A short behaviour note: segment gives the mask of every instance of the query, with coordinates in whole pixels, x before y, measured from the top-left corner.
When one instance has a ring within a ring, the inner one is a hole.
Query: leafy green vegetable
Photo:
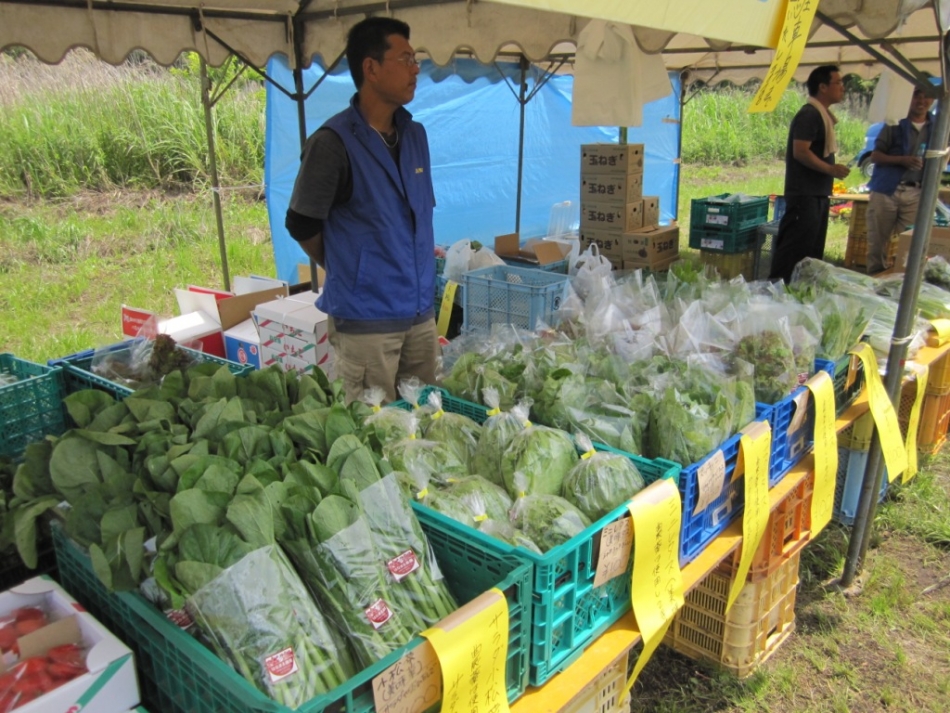
[[[565,479],[562,494],[564,498],[573,504],[592,521],[596,521],[630,499],[645,486],[644,478],[631,460],[625,456],[608,452],[594,452],[589,440],[579,435],[577,439],[579,447],[585,452],[585,456],[574,466]]]
[[[506,489],[514,498],[523,493],[556,495],[560,493],[563,485],[564,478],[578,460],[578,456],[573,442],[567,434],[559,430],[542,426],[532,426],[515,435],[502,457],[502,474]],[[515,473],[522,473],[525,477],[525,490],[519,491],[515,486]]]
[[[583,513],[565,499],[555,495],[527,495],[516,499],[513,507],[511,519],[513,524],[544,552],[564,543],[591,525],[590,521]]]

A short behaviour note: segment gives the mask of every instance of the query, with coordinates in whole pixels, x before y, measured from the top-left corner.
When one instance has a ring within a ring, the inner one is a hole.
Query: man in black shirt
[[[828,222],[829,202],[834,180],[845,178],[849,173],[848,166],[835,162],[836,142],[834,125],[837,121],[829,110],[830,106],[841,101],[844,93],[844,87],[838,67],[824,64],[812,71],[807,81],[809,98],[791,122],[787,141],[785,187],[786,211],[781,220],[772,259],[770,279],[782,279],[788,284],[796,264],[806,257],[823,258]]]

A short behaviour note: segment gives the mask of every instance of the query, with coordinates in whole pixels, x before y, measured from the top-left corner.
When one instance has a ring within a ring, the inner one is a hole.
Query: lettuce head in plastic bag
[[[472,465],[472,471],[497,484],[502,485],[502,455],[514,437],[529,425],[528,415],[530,407],[530,401],[521,402],[509,411],[501,411],[500,406],[500,398],[496,389],[488,387],[482,391],[485,404],[489,407],[488,417],[482,426]]]
[[[581,458],[568,474],[563,485],[562,496],[574,505],[592,521],[596,521],[628,500],[645,487],[645,480],[635,464],[626,456],[615,453],[594,451],[591,441],[583,434],[576,434],[575,439],[579,448],[584,452]]]
[[[516,435],[502,456],[502,474],[506,488],[513,497],[519,497],[522,493],[560,495],[564,479],[579,458],[573,441],[569,435],[563,431],[543,426],[533,425]],[[524,488],[517,487],[514,476],[520,472],[524,478]]]
[[[571,503],[558,495],[532,495],[528,494],[516,499],[510,514],[511,523],[521,531],[544,552],[549,550],[567,541],[591,525],[591,521]],[[526,492],[527,484],[522,473],[518,473],[515,479],[516,487],[521,487],[521,492]]]

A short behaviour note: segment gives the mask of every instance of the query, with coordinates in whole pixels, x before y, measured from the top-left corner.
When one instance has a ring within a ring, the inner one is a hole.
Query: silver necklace
[[[395,135],[395,139],[391,143],[387,140],[385,135],[377,129],[375,127],[371,126],[384,143],[388,148],[394,148],[398,143],[399,137],[398,130],[394,125],[393,130]]]

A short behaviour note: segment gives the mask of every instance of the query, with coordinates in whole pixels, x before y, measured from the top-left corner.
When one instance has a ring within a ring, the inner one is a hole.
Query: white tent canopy
[[[572,49],[579,32],[592,17],[633,25],[636,37],[644,52],[663,51],[668,68],[686,71],[692,79],[743,81],[766,74],[774,44],[784,16],[785,0],[490,0],[394,0],[372,3],[361,0],[124,0],[121,4],[103,0],[0,0],[0,47],[25,46],[45,62],[56,63],[73,47],[85,47],[110,64],[120,64],[133,50],[144,50],[160,63],[168,66],[184,51],[198,52],[212,65],[220,65],[232,52],[259,68],[274,54],[284,54],[293,65],[297,41],[304,66],[319,56],[328,64],[342,53],[348,29],[368,13],[389,13],[411,24],[414,44],[442,66],[459,50],[489,63],[503,50],[519,52],[535,62],[544,59],[554,48]],[[939,30],[934,0],[819,0],[819,14],[851,30],[859,40],[889,38],[893,47],[919,68],[939,74]],[[817,19],[798,75],[799,80],[816,64],[836,61],[848,72],[869,76],[880,71],[881,63],[872,55]]]

